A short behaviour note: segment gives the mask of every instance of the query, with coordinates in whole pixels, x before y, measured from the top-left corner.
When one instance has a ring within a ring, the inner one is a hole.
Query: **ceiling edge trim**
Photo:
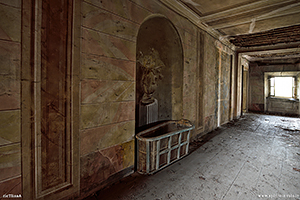
[[[187,7],[187,6],[180,2],[175,0],[160,0],[161,2],[174,11],[182,16],[183,16],[189,20],[194,24],[201,29],[202,29],[212,36],[219,40],[223,44],[229,47],[230,49],[235,50],[235,45],[234,45],[231,43],[229,41],[226,37],[223,36],[215,30],[204,25],[201,21],[199,16],[197,15]]]

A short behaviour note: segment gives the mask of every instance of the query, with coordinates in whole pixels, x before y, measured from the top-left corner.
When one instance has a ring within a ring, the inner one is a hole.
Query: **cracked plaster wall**
[[[151,1],[131,0],[118,0],[113,3],[109,0],[82,0],[81,5],[81,55],[80,110],[80,173],[81,196],[84,196],[133,172],[135,148],[134,140],[135,130],[136,47],[137,35],[140,26],[145,19],[153,14],[160,14],[165,16],[173,23],[179,34],[183,49],[183,90],[178,93],[182,100],[181,117],[188,119],[194,124],[201,125],[192,133],[192,137],[211,131],[218,126],[218,121],[225,123],[230,120],[230,96],[229,92],[230,84],[230,53],[222,50],[224,46],[220,43],[216,45],[216,39],[194,25],[186,19],[172,11],[156,0]],[[0,110],[0,150],[1,154],[0,163],[0,195],[9,192],[16,194],[21,194],[21,156],[20,133],[20,68],[21,40],[21,0],[10,1],[0,0]],[[202,34],[204,39],[199,43],[199,34]],[[203,45],[203,51],[199,53],[199,45]],[[198,113],[200,108],[202,104],[201,113]],[[203,120],[201,123],[196,120]],[[204,77],[200,81],[199,77]]]

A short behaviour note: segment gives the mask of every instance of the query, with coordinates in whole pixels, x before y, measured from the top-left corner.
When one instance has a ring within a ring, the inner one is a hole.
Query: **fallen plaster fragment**
[[[300,169],[294,168],[292,169],[299,172],[300,172]]]
[[[294,128],[292,128],[285,126],[281,126],[275,125],[275,127],[280,128],[286,131],[300,131],[300,129],[298,129],[294,126],[292,127]]]

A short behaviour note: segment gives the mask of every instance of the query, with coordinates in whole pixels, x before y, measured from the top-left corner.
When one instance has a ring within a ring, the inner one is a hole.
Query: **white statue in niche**
[[[155,91],[158,85],[158,81],[162,79],[164,77],[161,73],[161,69],[166,66],[164,64],[160,59],[158,51],[153,48],[152,47],[149,55],[144,55],[141,51],[137,61],[137,62],[141,64],[142,69],[143,73],[141,82],[144,94],[143,95],[141,101],[145,105],[153,103],[155,100],[153,96],[153,94]]]

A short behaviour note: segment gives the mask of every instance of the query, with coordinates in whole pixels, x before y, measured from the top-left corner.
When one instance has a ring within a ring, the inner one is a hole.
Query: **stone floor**
[[[179,199],[186,200],[224,200],[245,199],[249,200],[262,199],[300,199],[300,119],[287,117],[252,114],[246,114],[238,121],[224,125],[217,130],[210,133],[206,136],[215,136],[210,139],[203,140],[203,138],[196,142],[191,147],[197,144],[198,148],[189,155],[170,166],[150,176],[146,176],[135,173],[112,186],[91,196],[87,199],[92,200],[97,199],[106,200],[110,199],[137,200]]]

